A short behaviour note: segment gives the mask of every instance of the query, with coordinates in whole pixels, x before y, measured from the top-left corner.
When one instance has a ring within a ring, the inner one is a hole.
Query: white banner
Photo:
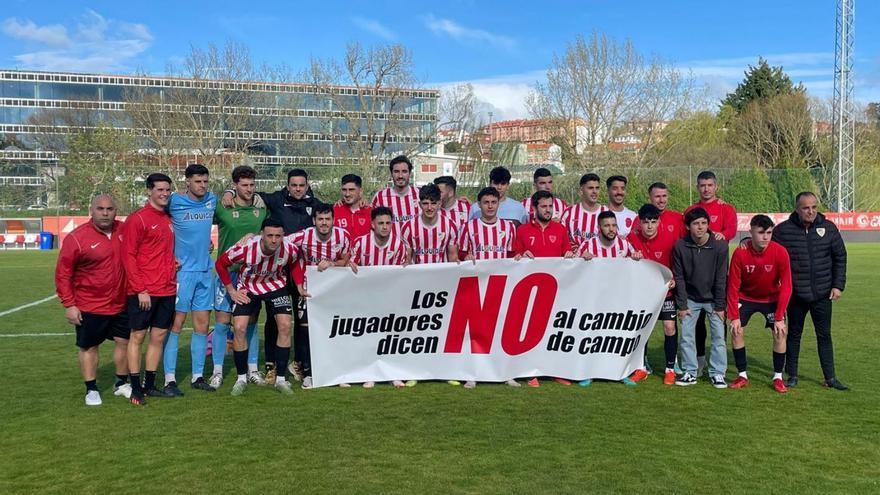
[[[360,267],[357,274],[346,268],[332,268],[319,273],[313,266],[307,270],[308,288],[312,298],[307,302],[314,386],[371,381],[449,379],[497,382],[519,377],[548,376],[580,380],[587,378],[619,380],[643,366],[644,347],[656,322],[672,274],[664,267],[653,262],[624,259],[542,259],[507,260],[419,265],[404,267]]]

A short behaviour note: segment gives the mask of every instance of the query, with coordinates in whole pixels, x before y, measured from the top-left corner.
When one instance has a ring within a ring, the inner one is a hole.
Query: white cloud
[[[15,18],[8,18],[2,22],[2,32],[12,38],[31,42],[35,42],[55,47],[67,47],[70,43],[66,28],[61,25],[55,25],[37,26],[34,22],[27,20],[23,22]]]
[[[511,50],[515,47],[516,41],[510,37],[493,33],[482,29],[470,28],[461,25],[452,20],[444,18],[438,18],[431,14],[424,17],[424,22],[427,28],[437,35],[447,36],[459,42],[466,43],[482,42],[500,48]]]
[[[479,100],[481,111],[477,118],[487,123],[489,119],[488,112],[492,112],[492,121],[529,118],[526,100],[535,82],[543,81],[545,77],[545,71],[531,71],[525,73],[505,75],[489,78],[460,81],[432,83],[428,86],[444,89],[461,84],[467,83],[472,85],[475,97]]]
[[[126,63],[147,50],[153,41],[153,37],[146,25],[108,19],[91,10],[87,10],[83,16],[77,20],[75,28],[70,33],[65,26],[57,25],[39,26],[29,20],[21,22],[13,18],[6,19],[2,25],[2,32],[13,38],[42,45],[33,50],[13,56],[20,67],[29,69],[95,72],[130,70]]]
[[[377,20],[359,17],[352,17],[351,20],[354,25],[363,30],[386,40],[392,41],[398,37],[396,35],[392,30],[385,26]]]

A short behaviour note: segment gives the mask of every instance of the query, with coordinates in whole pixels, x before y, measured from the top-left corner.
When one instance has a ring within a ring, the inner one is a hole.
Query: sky
[[[0,68],[70,71],[98,73],[139,73],[164,74],[168,63],[179,64],[192,47],[235,40],[249,47],[255,60],[272,65],[285,64],[295,72],[306,67],[311,58],[340,60],[348,43],[356,42],[369,46],[400,42],[413,52],[417,78],[424,87],[444,88],[467,81],[497,120],[528,117],[524,101],[534,83],[542,80],[546,70],[576,37],[600,31],[619,41],[630,39],[639,53],[656,55],[695,76],[714,97],[721,98],[741,81],[744,71],[762,55],[773,65],[781,65],[795,82],[803,82],[812,96],[827,97],[833,92],[833,79],[836,0],[747,0],[731,1],[659,0],[505,1],[449,0],[441,2],[385,1],[354,2],[232,1],[141,1],[5,0],[0,19]],[[857,0],[855,35],[855,93],[857,101],[880,101],[880,37],[873,32],[880,23],[880,0]]]

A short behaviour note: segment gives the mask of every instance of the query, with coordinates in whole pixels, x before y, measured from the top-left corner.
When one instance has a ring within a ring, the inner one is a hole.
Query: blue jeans
[[[682,321],[681,340],[680,345],[682,361],[682,371],[697,376],[697,356],[695,330],[700,311],[704,310],[708,317],[709,329],[711,340],[711,346],[708,358],[710,376],[720,375],[725,376],[727,368],[727,355],[724,326],[724,320],[717,315],[714,311],[712,303],[700,303],[688,299],[687,304],[690,314],[684,317]]]

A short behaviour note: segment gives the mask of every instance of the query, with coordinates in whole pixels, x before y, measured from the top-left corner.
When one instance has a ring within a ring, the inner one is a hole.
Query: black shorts
[[[677,314],[674,297],[667,297],[664,301],[658,316],[658,321],[675,321]]]
[[[753,314],[760,313],[764,316],[766,321],[765,328],[773,328],[775,321],[776,302],[763,303],[744,300],[739,300],[739,307],[741,327],[746,327]]]
[[[296,317],[297,325],[308,326],[307,300],[303,297],[297,297],[297,312]]]
[[[267,317],[273,317],[279,314],[284,314],[291,315],[293,310],[291,297],[286,288],[259,295],[255,295],[248,292],[247,296],[251,301],[247,304],[233,304],[232,311],[232,316],[251,316],[259,314],[261,303],[265,302]]]
[[[76,346],[82,349],[86,349],[100,345],[105,340],[112,340],[115,338],[129,339],[130,333],[129,319],[126,311],[116,315],[102,315],[90,313],[81,313],[82,320],[81,324],[75,327],[76,333]]]
[[[175,302],[176,296],[172,295],[168,296],[150,296],[151,304],[150,309],[145,311],[140,309],[137,295],[129,295],[127,298],[127,310],[131,328],[134,330],[145,330],[149,328],[165,329],[169,329],[172,325],[175,314]]]

